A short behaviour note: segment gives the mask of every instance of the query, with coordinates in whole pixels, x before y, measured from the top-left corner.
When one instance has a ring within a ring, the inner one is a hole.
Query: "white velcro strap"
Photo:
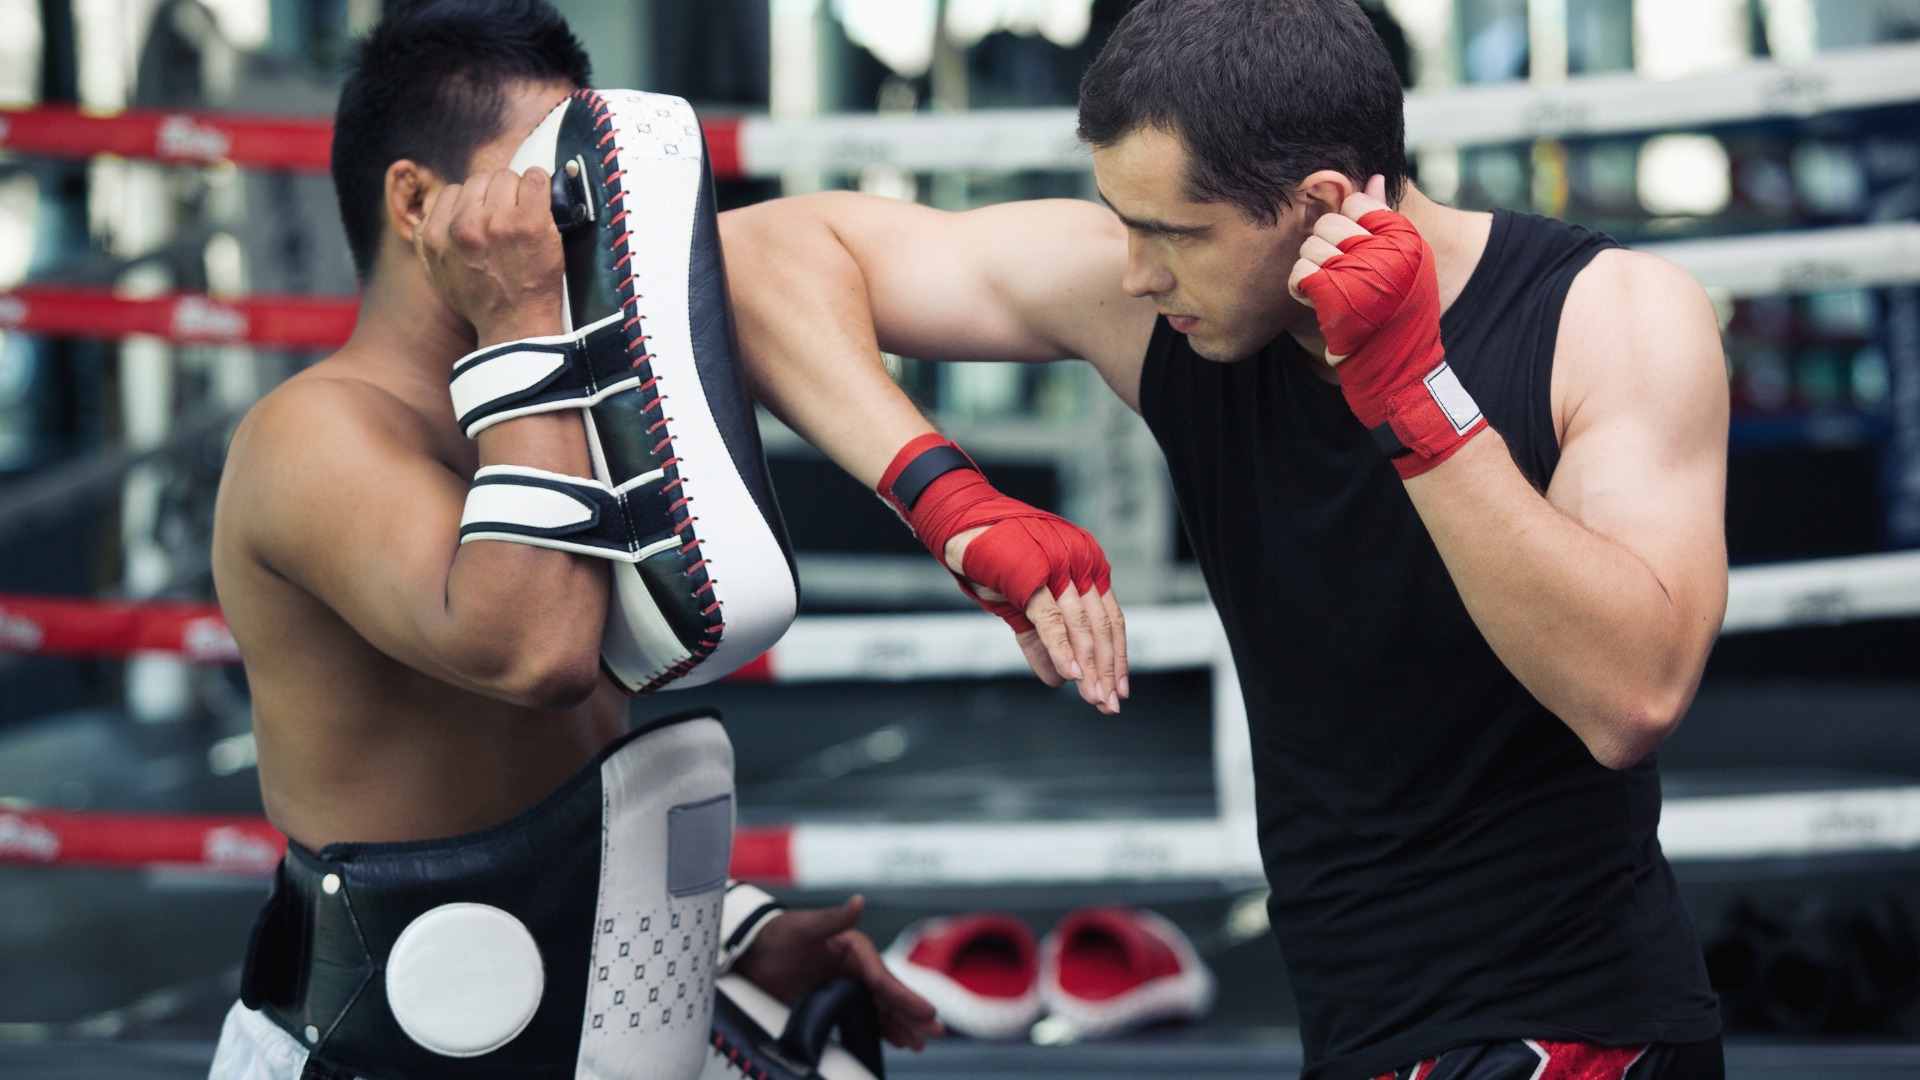
[[[772,895],[752,885],[732,880],[728,885],[722,909],[720,929],[720,945],[716,970],[718,974],[726,974],[740,958],[745,955],[771,918],[785,909]]]
[[[617,491],[596,480],[564,475],[524,466],[496,465],[480,468],[466,500],[460,530],[461,544],[477,540],[499,540],[634,563],[677,543],[658,473],[632,481]]]
[[[1424,380],[1430,394],[1452,425],[1456,434],[1465,434],[1481,417],[1481,410],[1449,364],[1443,362],[1427,375]]]
[[[515,484],[495,484],[472,488],[464,508],[462,525],[489,522],[509,522],[544,531],[568,532],[592,526],[598,517],[599,502],[586,493],[577,494],[552,488]]]
[[[629,357],[627,343],[621,330],[620,311],[589,326],[567,334],[538,337],[506,342],[473,352],[454,364],[449,388],[457,420],[470,439],[495,423],[514,418],[568,408],[589,408],[610,395],[637,385],[640,378]]]
[[[570,351],[564,347],[543,349],[531,347],[545,342],[535,341],[511,351],[487,353],[464,367],[458,367],[449,388],[457,416],[465,418],[472,415],[482,407],[497,400],[526,394],[543,386],[567,365]]]

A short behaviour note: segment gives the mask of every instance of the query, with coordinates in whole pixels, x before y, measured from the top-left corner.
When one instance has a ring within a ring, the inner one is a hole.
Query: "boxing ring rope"
[[[1904,285],[1920,280],[1920,222],[1883,223],[1634,245],[1639,250],[1659,255],[1687,270],[1705,286],[1737,298]]]
[[[967,887],[1258,881],[1262,872],[1253,838],[1212,818],[1140,820],[888,824],[799,823],[775,826],[740,825],[734,843],[732,874],[774,888]],[[1658,834],[1666,854],[1677,863],[1911,851],[1920,848],[1920,785],[1756,795],[1668,798]],[[268,874],[286,840],[262,817],[0,808],[0,864],[256,876]]]
[[[1578,76],[1554,88],[1516,82],[1408,94],[1406,108],[1408,144],[1486,145],[1544,138],[1600,136],[1740,123],[1900,104],[1920,100],[1920,45],[1901,44],[1825,53],[1799,66],[1762,61],[1725,73],[1658,82],[1626,73]],[[880,162],[915,171],[1085,170],[1090,158],[1074,136],[1073,108],[889,115],[849,114],[785,121],[759,116],[716,116],[703,119],[714,173],[718,179],[771,178],[791,169],[849,172]],[[247,168],[322,171],[328,167],[331,131],[324,118],[133,110],[105,115],[53,107],[0,110],[0,150],[46,157],[86,158],[101,154],[184,165],[227,163]]]
[[[1136,672],[1212,669],[1221,809],[1217,817],[1122,820],[912,823],[805,822],[740,828],[734,852],[734,875],[780,888],[945,887],[1258,880],[1260,871],[1249,802],[1237,777],[1247,766],[1244,718],[1218,618],[1207,604],[1138,607],[1129,616],[1130,659]],[[1920,784],[1848,790],[1670,798],[1659,831],[1664,849],[1677,862],[1920,850]],[[783,684],[1019,677],[1028,671],[1022,655],[999,622],[972,613],[803,617],[771,652],[732,678]],[[268,871],[285,841],[261,818],[39,810],[0,810],[0,863],[253,875]],[[1726,634],[1920,616],[1920,551],[1736,568],[1730,574]],[[111,656],[152,650],[199,663],[232,663],[238,655],[213,605],[107,602],[0,594],[0,651],[47,655]]]
[[[728,679],[761,683],[887,682],[1020,676],[1030,669],[1004,625],[969,612],[904,614],[822,615],[800,617],[776,647]],[[179,602],[125,602],[0,593],[0,652],[54,656],[119,656],[152,651],[203,664],[238,663],[240,656],[217,605]],[[1920,551],[1875,554],[1742,567],[1731,569],[1724,635],[1863,621],[1920,617]],[[1224,638],[1211,605],[1201,603],[1136,607],[1128,611],[1128,639],[1131,668],[1145,673],[1212,667],[1225,652]]]
[[[202,664],[239,663],[239,651],[218,607],[212,604],[150,601],[126,602],[36,596],[0,595],[0,652],[77,657],[121,657],[139,653],[159,653]]]
[[[203,293],[181,292],[130,299],[108,288],[37,285],[25,285],[0,295],[0,329],[56,336],[116,340],[134,335],[145,335],[184,345],[248,344],[289,349],[324,350],[339,347],[351,334],[357,315],[357,300],[351,297],[261,296],[218,298]]]
[[[302,171],[326,171],[330,161],[331,121],[321,118],[132,109],[109,114],[53,105],[0,111],[0,148],[27,155],[74,159],[105,155],[183,165],[202,165],[226,162],[249,168]]]
[[[1920,551],[1888,553],[1742,567],[1730,571],[1728,606],[1721,634],[1736,634],[1812,625],[1833,625],[1867,620],[1909,618],[1920,614]]]
[[[1826,53],[1797,67],[1763,61],[1726,73],[1656,83],[1628,73],[1578,76],[1555,88],[1515,82],[1407,94],[1405,109],[1407,144],[1489,145],[1559,137],[1590,137],[1730,124],[1907,103],[1920,98],[1920,46],[1896,45]],[[916,171],[1083,170],[1092,167],[1086,149],[1075,139],[1076,110],[1061,108],[918,114],[907,117],[850,114],[786,121],[750,117],[739,122],[737,155],[747,176],[773,176],[786,169],[850,172],[878,162]]]

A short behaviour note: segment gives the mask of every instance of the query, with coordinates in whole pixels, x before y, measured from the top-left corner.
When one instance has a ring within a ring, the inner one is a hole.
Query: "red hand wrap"
[[[1034,628],[1024,613],[1027,602],[1044,586],[1059,597],[1070,584],[1082,595],[1110,592],[1110,569],[1103,552],[1089,534],[1068,521],[1002,495],[975,469],[955,469],[931,480],[910,509],[894,494],[894,484],[917,457],[935,447],[958,447],[936,433],[910,440],[896,455],[879,484],[878,491],[944,567],[946,546],[955,535],[986,525],[987,529],[968,544],[963,557],[963,575],[954,575],[964,593],[989,612],[1002,618],[1018,633]],[[983,599],[975,585],[1008,598],[1004,601]]]
[[[1390,210],[1375,210],[1357,221],[1373,235],[1352,236],[1338,245],[1341,252],[1299,283],[1299,289],[1312,301],[1330,353],[1347,357],[1336,367],[1344,394],[1356,416],[1371,430],[1386,426],[1408,452],[1392,457],[1402,478],[1417,476],[1446,460],[1486,425],[1484,417],[1447,363],[1440,336],[1440,307],[1432,251],[1407,218]]]

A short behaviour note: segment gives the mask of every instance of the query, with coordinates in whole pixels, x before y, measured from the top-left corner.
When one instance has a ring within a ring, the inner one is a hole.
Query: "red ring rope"
[[[129,299],[102,288],[33,285],[0,294],[0,329],[59,336],[116,340],[132,335],[151,335],[182,344],[245,344],[321,350],[337,347],[350,336],[358,313],[356,297],[256,296],[223,300],[196,293],[171,293],[149,298]]]
[[[82,598],[0,594],[0,653],[59,656],[120,657],[141,653],[171,654],[192,663],[219,664],[240,662],[239,651],[218,607],[214,604],[167,601],[106,601]],[[729,675],[727,681],[770,682],[776,680],[770,651]]]
[[[25,809],[0,811],[0,864],[76,867],[124,870],[185,870],[251,876],[269,874],[286,849],[287,839],[262,817]],[[790,826],[740,826],[736,831],[730,872],[734,877],[777,886],[794,884]]]
[[[104,115],[67,107],[43,106],[23,109],[0,109],[0,148],[22,155],[79,160],[108,155],[173,164],[202,165],[223,162],[254,169],[326,172],[329,166],[333,126],[328,119],[135,109]],[[737,179],[743,176],[740,142],[742,123],[738,117],[716,117],[702,120],[715,179]]]

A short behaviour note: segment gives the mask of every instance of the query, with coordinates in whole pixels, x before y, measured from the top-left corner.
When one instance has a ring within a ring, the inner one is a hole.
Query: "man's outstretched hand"
[[[1092,581],[1084,591],[1074,579],[1072,552],[1064,547],[1057,551],[1044,549],[1054,577],[1063,578],[1057,595],[1050,583],[1034,590],[1024,605],[1024,624],[1009,618],[1016,630],[1016,639],[1034,673],[1050,687],[1075,682],[1083,699],[1108,714],[1118,713],[1121,701],[1130,695],[1125,618],[1107,580]],[[947,543],[944,563],[982,602],[1013,608],[1005,596],[981,582],[996,578],[975,542],[989,530],[984,527],[963,531]],[[1098,555],[1098,547],[1089,535],[1084,541]]]
[[[896,1046],[920,1051],[928,1039],[945,1034],[934,1007],[899,981],[886,967],[871,939],[855,928],[864,910],[864,898],[857,895],[836,908],[783,911],[770,918],[733,969],[789,1006],[811,989],[837,976],[853,976],[869,986],[876,1007],[882,1035]]]
[[[1011,626],[1032,669],[1049,686],[1075,682],[1083,699],[1107,714],[1117,713],[1129,690],[1124,621],[1112,593],[1110,566],[1097,541],[1078,525],[998,492],[959,447],[934,431],[909,440],[897,453],[875,488],[933,555],[947,567],[967,596]]]

